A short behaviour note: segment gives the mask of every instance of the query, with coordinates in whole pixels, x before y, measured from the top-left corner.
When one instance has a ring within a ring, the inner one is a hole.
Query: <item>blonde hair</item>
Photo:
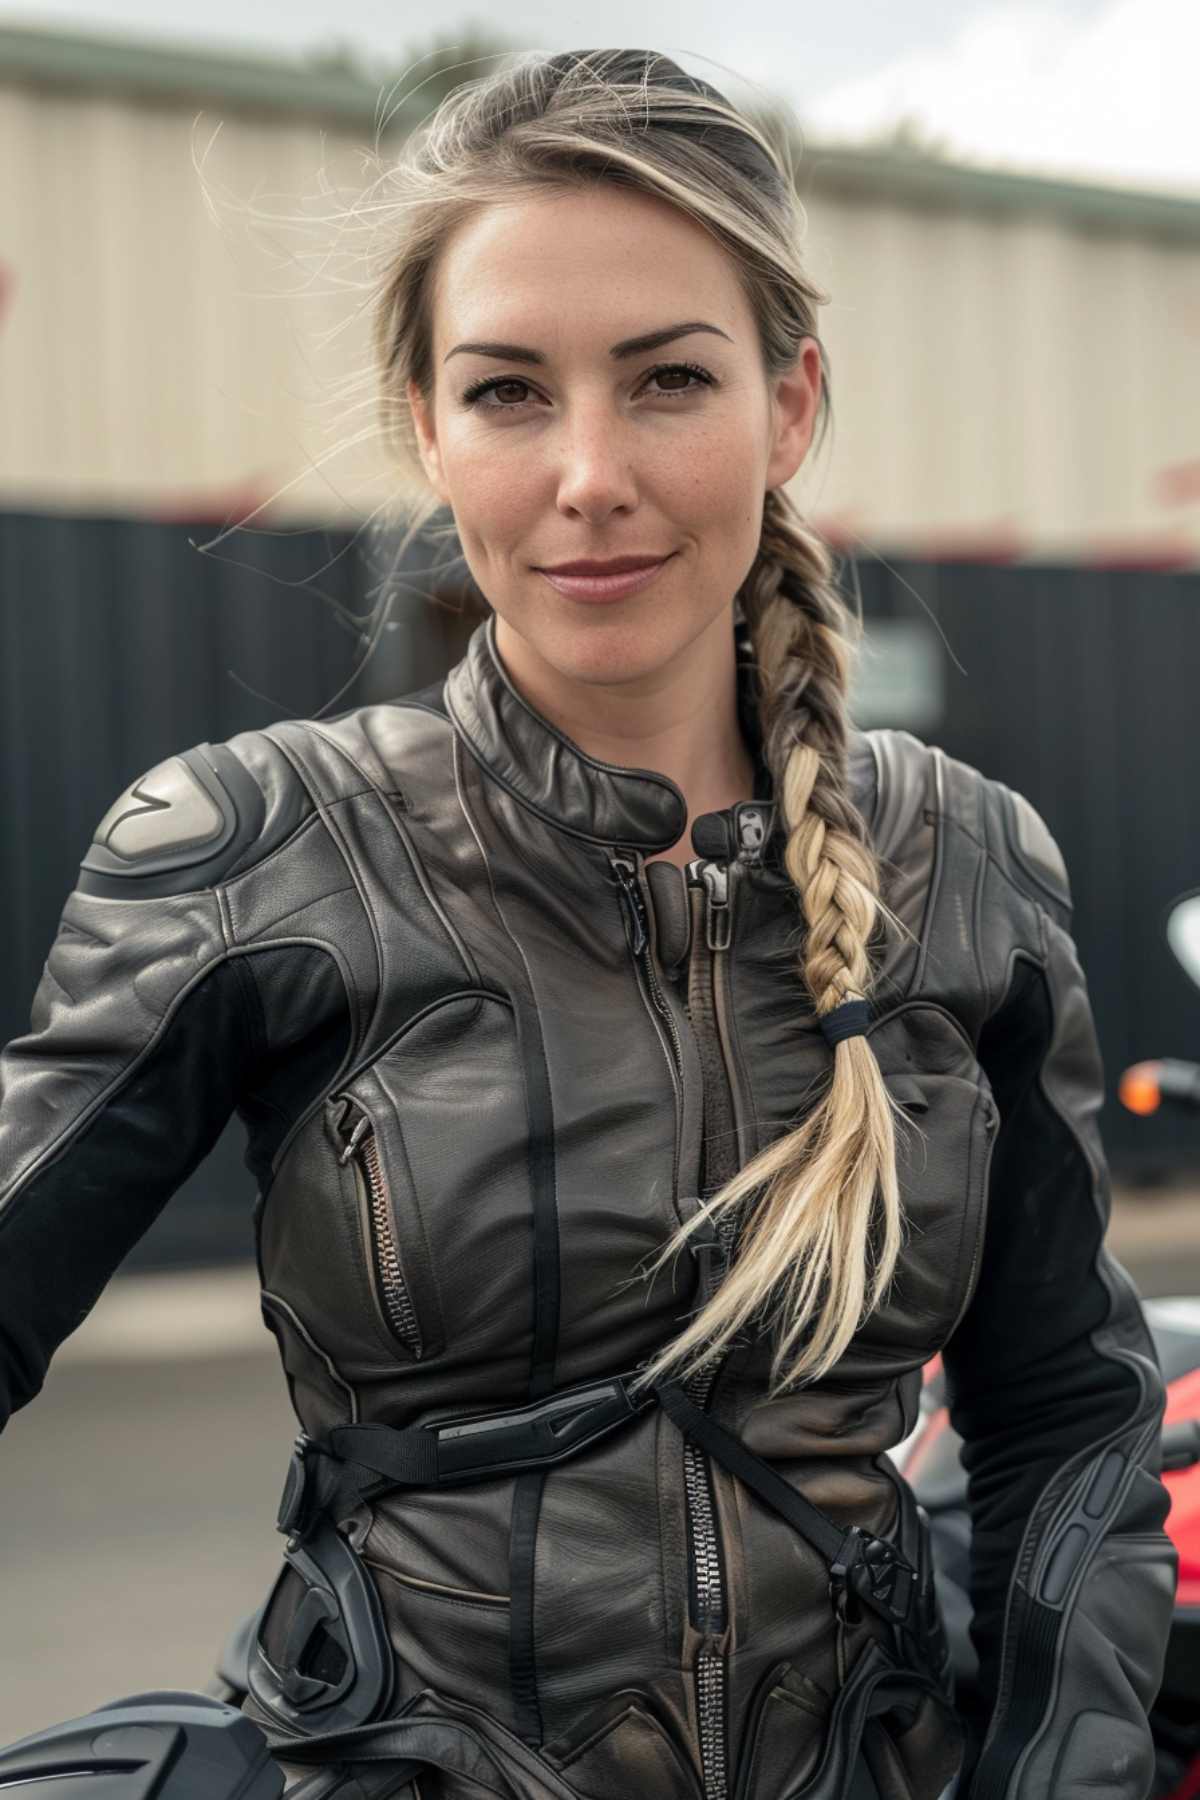
[[[780,144],[712,87],[655,52],[615,49],[522,56],[514,65],[454,89],[410,138],[384,178],[386,216],[400,221],[378,281],[374,319],[384,435],[409,469],[421,468],[407,391],[410,381],[430,404],[434,381],[431,306],[439,253],[454,229],[481,209],[523,193],[581,190],[601,181],[669,201],[715,236],[731,258],[757,323],[764,375],[769,383],[794,366],[824,298],[801,268],[802,222],[786,137]],[[674,1256],[698,1227],[735,1207],[743,1212],[737,1252],[713,1298],[642,1368],[635,1386],[700,1370],[773,1303],[772,1394],[825,1374],[887,1292],[905,1236],[896,1163],[896,1125],[905,1116],[887,1091],[869,1039],[860,1034],[835,1045],[829,1089],[800,1125],[753,1158],[668,1240],[652,1269]],[[765,495],[759,552],[739,594],[760,674],[763,748],[787,830],[784,860],[806,925],[796,967],[819,1016],[872,990],[869,942],[879,920],[911,936],[880,898],[880,869],[848,790],[846,698],[861,626],[837,593],[829,550],[782,490]],[[440,504],[433,494],[413,514],[405,542],[422,529]]]

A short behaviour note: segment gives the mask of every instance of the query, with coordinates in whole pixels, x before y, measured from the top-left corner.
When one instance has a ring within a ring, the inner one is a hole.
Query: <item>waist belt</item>
[[[907,1625],[918,1575],[893,1544],[854,1527],[839,1526],[687,1396],[678,1381],[665,1381],[631,1395],[632,1372],[567,1388],[521,1408],[402,1429],[376,1424],[333,1427],[321,1440],[299,1433],[288,1470],[276,1525],[295,1549],[323,1514],[336,1521],[356,1505],[393,1489],[449,1486],[557,1464],[626,1424],[658,1403],[680,1430],[786,1519],[829,1564],[831,1590],[842,1607],[851,1597],[893,1626]]]

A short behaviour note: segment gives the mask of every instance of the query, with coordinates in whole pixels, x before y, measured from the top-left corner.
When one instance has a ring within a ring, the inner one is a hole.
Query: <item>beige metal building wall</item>
[[[0,506],[239,519],[268,501],[256,522],[355,518],[386,504],[397,483],[376,443],[357,239],[320,222],[362,192],[380,88],[361,75],[0,27]],[[796,494],[831,535],[886,551],[1200,563],[1200,200],[1022,178],[927,160],[811,145],[801,170],[810,268],[832,298],[821,319],[835,375],[833,444],[797,479]]]

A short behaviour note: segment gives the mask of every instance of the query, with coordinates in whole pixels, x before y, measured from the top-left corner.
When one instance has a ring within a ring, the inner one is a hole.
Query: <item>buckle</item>
[[[892,1544],[864,1532],[855,1525],[848,1530],[830,1570],[830,1588],[841,1616],[848,1617],[847,1604],[850,1595],[892,1624],[904,1625],[908,1620],[917,1573]]]
[[[287,1470],[276,1521],[276,1529],[288,1538],[288,1549],[294,1549],[303,1538],[310,1522],[305,1517],[305,1494],[309,1479],[306,1458],[312,1442],[303,1430],[295,1438]]]
[[[438,1479],[452,1481],[492,1476],[508,1470],[551,1465],[600,1438],[654,1404],[656,1396],[652,1389],[631,1398],[622,1375],[553,1396],[507,1413],[482,1415],[426,1428],[436,1431]]]

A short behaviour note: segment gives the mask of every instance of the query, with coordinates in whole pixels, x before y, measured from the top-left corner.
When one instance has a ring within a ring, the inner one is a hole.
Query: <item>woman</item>
[[[1109,1185],[1095,1118],[1104,1087],[1061,854],[1026,799],[902,731],[853,731],[845,711],[855,623],[834,591],[827,552],[782,492],[808,452],[826,392],[792,183],[777,151],[712,88],[655,54],[600,51],[533,59],[451,95],[379,190],[393,247],[376,317],[388,422],[453,520],[489,614],[445,683],[323,723],[293,720],[171,757],[114,803],[83,863],[24,1036],[4,1052],[3,1414],[36,1394],[52,1351],[237,1108],[248,1126],[264,1301],[303,1429],[280,1508],[288,1556],[258,1630],[244,1709],[265,1728],[297,1795],[715,1800],[938,1800],[965,1762],[976,1800],[1142,1800],[1175,1572],[1156,1454],[1164,1391],[1134,1288],[1102,1246]],[[954,1707],[920,1515],[885,1452],[913,1427],[923,1364],[941,1350],[972,1477],[975,1625],[986,1705],[968,1734]],[[569,580],[561,565],[632,557],[651,568],[625,587]]]

